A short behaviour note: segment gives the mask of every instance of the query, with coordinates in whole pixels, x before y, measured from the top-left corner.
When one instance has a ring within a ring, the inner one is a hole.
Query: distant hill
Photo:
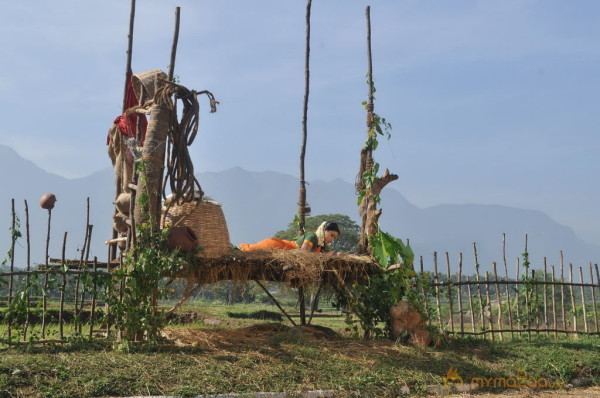
[[[502,234],[506,234],[507,261],[511,271],[523,250],[525,233],[529,234],[529,253],[534,268],[542,268],[542,257],[548,257],[548,265],[558,265],[560,249],[564,251],[565,264],[586,265],[589,261],[597,262],[600,257],[600,248],[587,244],[568,227],[557,223],[542,212],[495,205],[442,205],[421,209],[407,201],[392,185],[383,190],[381,207],[384,211],[380,221],[382,229],[404,240],[408,239],[417,256],[423,255],[426,270],[432,268],[433,251],[438,251],[438,266],[441,271],[446,269],[444,252],[449,252],[452,269],[456,269],[459,251],[463,253],[464,274],[473,273],[473,242],[477,243],[479,263],[487,270],[495,260],[503,271]],[[66,258],[79,258],[85,232],[87,197],[90,201],[90,223],[94,225],[92,253],[103,262],[107,256],[107,249],[103,242],[111,237],[112,202],[114,194],[114,176],[110,167],[84,178],[68,179],[48,173],[21,157],[10,148],[0,145],[0,177],[4,188],[0,193],[0,250],[6,253],[10,247],[10,208],[12,197],[25,236],[25,219],[24,200],[28,200],[33,262],[42,262],[44,258],[48,216],[48,212],[39,207],[38,200],[46,192],[54,192],[59,200],[52,211],[50,257],[61,257],[63,234],[67,232]],[[273,235],[277,231],[285,228],[292,219],[297,207],[299,181],[295,177],[275,172],[251,172],[237,167],[220,172],[206,172],[197,175],[205,194],[222,203],[232,243],[254,242]],[[308,185],[308,201],[314,215],[332,213],[346,214],[358,222],[356,199],[353,185],[340,179],[328,182],[317,180]],[[17,244],[15,262],[18,266],[26,266],[26,241],[23,237]]]

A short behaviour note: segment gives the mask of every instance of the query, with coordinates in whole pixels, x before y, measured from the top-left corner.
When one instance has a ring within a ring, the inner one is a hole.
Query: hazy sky
[[[403,0],[314,0],[312,11],[309,118],[306,179],[310,180],[339,178],[353,182],[358,168],[359,151],[365,138],[365,112],[360,103],[368,96],[365,75],[367,70],[365,7],[371,5],[374,77],[377,88],[375,110],[393,124],[392,139],[381,143],[374,158],[401,178],[392,185],[420,208],[443,203],[498,204],[544,211],[591,243],[600,244],[597,232],[600,221],[600,135],[600,2],[593,0],[563,1],[543,0],[449,1]],[[196,171],[220,171],[237,165],[253,171],[273,170],[298,176],[304,82],[305,1],[189,0],[138,0],[135,24],[133,58],[133,72],[168,68],[176,5],[181,7],[180,37],[175,72],[181,84],[193,90],[211,90],[221,103],[217,114],[209,114],[206,98],[201,98],[201,130],[191,149]],[[0,142],[48,171],[71,178],[84,176],[110,166],[105,144],[106,131],[121,110],[130,2],[125,0],[56,0],[51,2],[0,0],[0,44],[3,54],[0,66],[0,102],[3,118],[0,128]]]

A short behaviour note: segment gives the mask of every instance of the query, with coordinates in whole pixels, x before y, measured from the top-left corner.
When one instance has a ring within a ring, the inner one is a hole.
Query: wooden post
[[[464,335],[464,319],[463,315],[462,292],[462,267],[463,257],[462,253],[459,253],[459,261],[458,284],[458,299],[460,318],[460,325],[461,335]]]
[[[41,338],[45,340],[46,334],[47,296],[48,276],[48,270],[49,248],[50,241],[51,219],[51,209],[48,209],[47,237],[46,238],[45,264],[46,273],[44,279],[44,286],[42,300],[42,321]]]
[[[64,338],[64,308],[65,300],[66,282],[67,284],[65,266],[66,262],[66,258],[65,254],[66,250],[66,244],[68,233],[66,230],[63,237],[62,256],[61,255],[62,276],[62,287],[60,295],[59,314],[59,336],[62,341]]]
[[[27,335],[29,326],[31,321],[30,300],[31,290],[29,286],[30,278],[29,272],[31,268],[31,251],[30,232],[29,215],[28,204],[27,200],[24,200],[25,211],[26,233],[26,269],[27,273],[25,277],[26,295],[26,316],[23,334],[23,341],[27,341]]]
[[[450,321],[451,332],[454,333],[453,309],[452,290],[452,284],[450,266],[449,253],[445,251],[446,262],[447,266],[448,288],[449,311],[449,315]]]
[[[93,335],[93,331],[94,325],[97,296],[97,257],[94,257],[93,264],[93,269],[94,277],[91,306],[90,312],[89,325],[89,338],[92,339]]]
[[[15,210],[14,197],[11,201],[11,213],[12,217],[11,230],[11,237],[10,260],[10,269],[11,275],[9,276],[8,297],[7,303],[10,309],[12,302],[13,287],[14,281],[12,273],[14,272],[14,260],[15,246],[17,237],[16,224],[16,214]],[[7,334],[9,341],[12,336],[12,322],[13,324],[12,316],[9,316],[7,320]]]
[[[468,294],[469,298],[469,303],[471,315],[471,327],[473,334],[476,330],[475,325],[475,321],[474,310],[472,294],[471,288],[471,284],[469,283],[467,285]],[[468,282],[470,282],[470,279],[468,275],[466,279],[467,281]]]
[[[578,324],[575,298],[573,284],[572,286],[573,280],[573,270],[572,263],[569,263],[569,281],[571,284],[569,287],[570,294],[571,298],[571,308],[573,315],[573,330],[576,332],[578,329]]]
[[[310,56],[310,21],[312,0],[307,0],[306,9],[306,14],[305,18],[306,22],[305,51],[305,87],[303,104],[302,123],[302,140],[300,156],[300,181],[298,207],[299,224],[298,225],[300,234],[305,234],[306,200],[305,161],[307,138],[307,118],[310,82],[310,70],[309,66]]]
[[[299,286],[298,289],[299,304],[300,318],[300,324],[302,325],[306,325],[306,317],[305,296],[305,291],[303,286]]]
[[[271,294],[265,286],[260,283],[260,281],[256,280],[255,281],[263,290],[275,304],[280,310],[288,319],[292,324],[292,325],[297,326],[297,325],[294,321],[277,301]]]
[[[584,284],[582,267],[579,267],[580,283],[582,284],[580,287],[583,310],[584,329],[585,333],[589,333],[587,318],[587,313],[586,304],[585,293],[583,284],[583,282]]]
[[[562,321],[563,331],[567,330],[566,318],[565,305],[564,279],[564,266],[562,252],[561,250],[560,263],[560,271],[561,293],[561,311]]]
[[[539,325],[540,315],[538,311],[539,307],[538,284],[535,278],[535,270],[532,270],[532,277],[534,292],[534,312],[536,319],[536,334],[539,335]]]
[[[436,295],[436,302],[438,318],[439,323],[442,330],[445,330],[442,323],[441,313],[441,309],[439,293],[439,278],[438,274],[437,257],[437,252],[434,252],[434,279]]]
[[[498,327],[500,331],[500,340],[502,341],[504,340],[503,336],[503,332],[501,330],[503,329],[502,322],[502,303],[500,289],[498,282],[497,266],[495,261],[494,263],[493,261],[493,270],[494,274],[496,295],[498,302],[498,317],[497,319]]]
[[[486,288],[486,296],[487,302],[489,309],[489,316],[488,320],[489,324],[491,337],[492,341],[495,341],[495,336],[492,318],[492,310],[490,293],[489,272],[487,271],[485,272]]]
[[[555,275],[555,266],[553,265],[551,266],[552,272],[552,281],[553,283],[551,291],[552,299],[552,304],[553,324],[554,334],[555,338],[558,338],[557,328],[558,330],[557,321],[557,314],[556,297],[555,284],[556,280]]]
[[[544,268],[544,274],[543,278],[544,284],[543,296],[544,314],[544,325],[547,330],[549,328],[548,315],[548,300],[547,293],[548,289],[547,280],[547,260],[545,256],[543,260]]]
[[[508,284],[509,278],[507,265],[506,254],[506,237],[504,232],[503,234],[503,243],[502,248],[503,258],[503,262],[505,273],[506,282],[505,289],[507,299],[508,313],[508,318],[511,331],[511,338],[514,338],[514,331],[512,315],[512,311],[513,311],[511,303],[510,285]],[[518,295],[517,300],[518,302]]]
[[[476,244],[477,243],[473,242],[473,248],[475,265],[476,275],[477,286],[478,292],[478,296],[480,312],[481,324],[483,329],[485,330],[485,322],[483,310],[483,300],[481,291],[480,278],[478,258]]]
[[[591,289],[592,300],[593,306],[595,325],[595,330],[597,333],[600,332],[598,318],[598,313],[596,301],[595,291],[595,287],[592,285]],[[592,264],[590,261],[589,266],[590,274],[590,278],[591,284],[594,285],[594,278],[592,270]]]

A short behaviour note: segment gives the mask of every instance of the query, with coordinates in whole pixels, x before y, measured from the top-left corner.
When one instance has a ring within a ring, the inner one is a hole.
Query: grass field
[[[31,347],[4,349],[0,355],[0,397],[95,397],[149,395],[192,396],[217,393],[288,392],[315,390],[334,390],[340,398],[354,392],[366,397],[397,397],[409,390],[411,395],[425,395],[432,386],[444,391],[443,379],[452,367],[466,383],[474,378],[508,378],[525,377],[567,384],[579,379],[591,385],[600,385],[600,338],[558,339],[541,337],[530,340],[519,339],[508,342],[494,342],[478,339],[447,339],[442,346],[421,348],[400,345],[388,340],[366,340],[350,336],[345,332],[343,318],[332,309],[324,308],[313,320],[314,327],[294,327],[284,318],[283,322],[253,319],[256,314],[277,316],[276,307],[268,305],[239,305],[231,306],[203,304],[199,306],[189,305],[181,310],[189,315],[186,324],[172,324],[164,330],[169,340],[160,346],[138,347],[101,340],[93,342],[81,341],[62,346]],[[288,306],[289,313],[297,317],[297,310]],[[485,392],[498,391],[485,386]]]

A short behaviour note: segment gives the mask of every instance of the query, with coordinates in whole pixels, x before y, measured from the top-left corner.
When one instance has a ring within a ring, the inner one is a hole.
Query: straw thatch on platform
[[[329,255],[298,250],[254,251],[245,252],[237,250],[228,255],[217,258],[209,258],[197,257],[195,263],[177,272],[174,277],[183,278],[192,283],[203,285],[225,280],[242,281],[252,280],[282,282],[293,287],[306,286],[319,283],[330,284],[335,287],[345,284],[365,283],[371,275],[379,273],[382,269],[371,257],[346,254],[342,255]]]

